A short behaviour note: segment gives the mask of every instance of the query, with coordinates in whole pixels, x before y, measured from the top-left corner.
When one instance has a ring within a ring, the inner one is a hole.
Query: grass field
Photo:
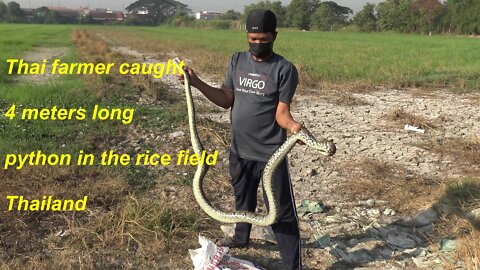
[[[14,26],[0,25],[1,31],[6,34],[1,36],[0,41],[6,49],[1,51],[2,64],[0,81],[4,80],[0,85],[0,102],[2,115],[14,104],[16,105],[17,117],[11,121],[4,117],[0,119],[2,134],[0,141],[0,152],[25,152],[41,148],[47,151],[76,151],[84,148],[88,149],[88,136],[94,133],[108,132],[112,125],[90,121],[80,125],[72,121],[50,121],[22,121],[19,116],[21,108],[50,108],[54,106],[61,108],[75,108],[84,107],[90,109],[97,103],[103,102],[95,97],[94,93],[88,91],[88,87],[82,78],[71,76],[62,76],[56,80],[48,81],[40,86],[33,82],[18,82],[11,80],[14,76],[6,74],[6,63],[2,59],[20,57],[27,51],[31,51],[37,48],[68,48],[66,54],[61,58],[65,61],[74,61],[76,57],[70,38],[74,26],[48,26],[38,30],[26,25]]]
[[[480,67],[478,49],[480,40],[475,38],[448,36],[428,36],[378,33],[306,32],[280,31],[275,48],[278,52],[297,65],[302,75],[301,79],[304,85],[309,86],[321,85],[322,83],[375,85],[386,84],[403,86],[453,87],[465,89],[480,89],[480,81],[478,71]],[[200,56],[207,54],[195,64],[205,68],[209,71],[223,72],[229,58],[233,53],[247,48],[245,35],[242,31],[222,30],[207,30],[176,28],[151,27],[88,27],[98,29],[107,29],[127,34],[130,39],[138,35],[155,41],[166,50],[171,51],[183,52],[185,57],[195,59],[198,51]],[[0,54],[0,59],[13,56],[33,46],[56,46],[69,44],[68,34],[78,26],[39,26],[35,32],[29,31],[31,26],[25,25],[15,26],[14,30],[7,25],[0,25],[1,35],[0,42],[5,48]],[[5,69],[4,62],[0,68]]]
[[[0,83],[6,78],[6,59],[21,56],[26,51],[31,50],[35,47],[67,47],[71,46],[70,35],[74,26],[64,25],[55,25],[49,26],[33,27],[30,25],[18,25],[0,24],[0,31],[2,34],[0,37],[0,57],[1,61],[0,68]]]
[[[0,121],[2,133],[0,140],[0,152],[27,151],[43,147],[47,150],[58,150],[57,144],[61,145],[71,140],[76,133],[72,132],[75,124],[64,122],[57,125],[50,125],[40,122],[26,123],[17,119],[11,121],[2,116],[15,103],[20,109],[24,106],[28,107],[49,106],[79,106],[78,98],[86,95],[85,88],[80,79],[71,77],[59,80],[40,87],[31,83],[12,83],[12,76],[7,75],[7,68],[6,59],[20,57],[27,51],[31,51],[38,47],[67,47],[71,49],[70,35],[73,27],[69,26],[52,26],[34,30],[30,25],[19,25],[14,27],[10,25],[0,24],[1,33],[0,42],[2,48],[0,55],[2,62],[0,66],[0,101],[2,117]],[[73,58],[72,51],[70,51],[66,58]]]
[[[280,31],[275,47],[277,52],[293,62],[300,69],[302,82],[307,88],[328,83],[344,85],[373,85],[386,84],[402,86],[451,87],[466,89],[480,89],[480,78],[478,74],[480,67],[478,48],[480,39],[448,36],[428,36],[376,33],[371,34],[331,32],[304,32]],[[188,58],[196,60],[195,65],[206,68],[209,72],[213,71],[223,75],[228,59],[234,52],[247,49],[246,37],[243,32],[227,30],[210,30],[163,28],[125,28],[131,38],[138,36],[156,41],[168,51],[180,51]]]

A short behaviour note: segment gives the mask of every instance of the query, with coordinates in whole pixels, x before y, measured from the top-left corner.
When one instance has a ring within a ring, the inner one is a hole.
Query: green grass
[[[472,38],[448,36],[430,36],[378,33],[318,32],[305,32],[285,31],[279,33],[275,47],[277,52],[293,62],[300,70],[304,76],[301,80],[308,85],[324,82],[344,84],[359,83],[374,85],[383,84],[392,84],[402,86],[420,86],[453,87],[480,89],[480,67],[478,47],[480,46],[480,40]],[[226,62],[233,53],[247,49],[246,33],[240,31],[224,30],[207,30],[158,27],[160,28],[121,28],[121,30],[145,38],[157,40],[164,43],[169,51],[176,51],[180,48],[186,48],[186,58],[194,57],[199,51],[205,50],[217,56],[209,60],[212,64],[226,67]],[[120,31],[119,27],[110,29]]]
[[[0,90],[0,164],[3,168],[5,154],[24,154],[39,150],[48,154],[71,154],[73,158],[72,165],[76,156],[81,149],[90,154],[95,154],[97,163],[102,152],[110,150],[112,143],[122,138],[128,127],[120,121],[93,121],[91,117],[94,106],[98,105],[102,108],[132,108],[136,110],[131,125],[147,130],[153,129],[159,132],[168,130],[180,122],[185,122],[185,110],[179,110],[177,104],[163,108],[148,106],[137,106],[138,94],[129,84],[118,86],[107,94],[97,98],[89,88],[93,83],[87,84],[86,80],[97,80],[94,87],[106,87],[107,84],[101,76],[88,78],[76,76],[60,76],[42,83],[25,82],[11,79],[14,75],[7,75],[5,58],[20,58],[28,51],[35,50],[36,47],[64,47],[69,48],[69,53],[62,57],[62,62],[79,62],[78,58],[70,40],[71,33],[77,28],[76,26],[34,25],[12,25],[0,24],[0,32],[7,34],[0,37],[1,51]],[[22,110],[26,108],[37,109],[47,108],[51,109],[54,105],[58,108],[73,109],[85,108],[86,112],[86,120],[69,120],[61,121],[55,120],[21,120]],[[116,168],[112,173],[120,173],[132,187],[135,191],[144,192],[154,184],[155,180],[151,173],[150,169],[133,166]],[[16,107],[16,117],[12,120],[4,116],[7,111],[14,103]],[[144,145],[144,148],[149,149],[154,146]]]
[[[37,25],[15,24],[0,24],[0,83],[6,79],[7,66],[6,59],[19,57],[23,55],[24,52],[32,50],[36,47],[71,47],[70,36],[72,30],[76,28],[76,26],[68,25]]]
[[[100,99],[95,97],[84,82],[85,78],[74,76],[62,76],[39,84],[35,83],[14,81],[6,73],[5,59],[9,58],[20,57],[27,51],[33,50],[37,47],[67,47],[71,51],[61,60],[70,62],[77,61],[70,39],[71,32],[75,29],[75,26],[65,25],[58,26],[54,25],[16,25],[0,24],[2,50],[0,52],[1,63],[0,88],[0,131],[2,135],[0,139],[0,153],[25,153],[37,150],[53,153],[69,153],[74,155],[80,150],[95,150],[95,144],[102,140],[107,140],[121,129],[122,123],[114,121],[94,121],[90,119],[94,107],[97,103],[101,107],[120,108],[131,107],[130,104],[124,104],[119,97]],[[70,120],[63,121],[45,120],[21,120],[21,113],[24,108],[43,109],[53,107],[69,109],[85,108],[87,119],[82,121]],[[14,104],[16,105],[16,117],[12,120],[4,116],[5,112]]]
[[[72,26],[51,26],[33,27],[29,25],[20,25],[0,24],[0,43],[2,50],[0,50],[0,111],[2,115],[0,119],[0,130],[3,134],[0,138],[0,152],[18,152],[43,148],[53,150],[70,141],[76,133],[70,123],[64,122],[53,125],[41,121],[35,122],[22,121],[18,119],[19,110],[24,107],[33,107],[68,106],[78,102],[78,97],[85,95],[85,88],[79,79],[67,78],[39,86],[31,83],[20,83],[12,82],[6,72],[7,68],[6,59],[20,57],[27,51],[34,50],[35,47],[71,47],[70,40],[70,34],[73,28]],[[3,115],[14,103],[17,107],[17,117],[13,120],[8,119]]]
[[[276,51],[292,61],[299,69],[302,75],[301,81],[308,86],[324,82],[343,84],[359,83],[372,85],[385,84],[392,84],[400,86],[418,86],[451,87],[480,90],[480,66],[478,48],[480,40],[466,37],[409,35],[388,33],[311,32],[285,31],[281,29],[275,47]],[[107,27],[89,26],[87,28],[108,29],[165,43],[167,51],[178,51],[183,48],[188,59],[202,50],[217,55],[208,63],[201,63],[201,65],[219,65],[223,70],[230,56],[235,52],[247,49],[245,33],[241,31],[225,30],[209,30],[161,27]],[[79,26],[63,25],[44,25],[40,26],[0,24],[0,44],[3,48],[0,52],[0,82],[4,77],[6,65],[4,59],[21,55],[23,51],[32,49],[37,46],[47,47],[70,46],[70,32]]]
[[[2,135],[0,139],[0,153],[24,153],[40,149],[44,152],[59,153],[69,153],[74,154],[81,150],[88,152],[102,150],[96,149],[96,145],[108,140],[126,126],[120,121],[95,121],[91,119],[94,106],[98,104],[100,108],[133,108],[139,110],[133,102],[122,103],[119,99],[113,98],[98,99],[92,95],[82,79],[68,76],[59,78],[51,82],[43,84],[21,83],[0,83],[0,131]],[[21,119],[23,110],[27,108],[32,109],[52,109],[54,105],[59,109],[86,109],[86,120],[25,120]],[[6,112],[14,103],[16,107],[16,117],[11,120],[4,116]],[[138,124],[142,120],[135,115],[132,125]]]

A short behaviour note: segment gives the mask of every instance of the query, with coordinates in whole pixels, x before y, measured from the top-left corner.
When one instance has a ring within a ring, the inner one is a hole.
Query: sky
[[[109,8],[113,10],[118,10],[123,11],[126,6],[136,1],[137,0],[60,0],[14,0],[25,8],[36,8],[42,6],[63,6],[72,8],[76,8],[82,6],[87,6],[91,8]],[[190,9],[195,12],[207,10],[208,11],[216,11],[223,12],[232,9],[243,12],[243,7],[248,4],[259,2],[254,0],[234,0],[230,1],[220,0],[176,0],[188,5]],[[340,5],[349,7],[356,12],[360,10],[367,2],[374,3],[382,2],[385,0],[331,0]],[[287,5],[292,1],[288,0],[282,0],[283,5]],[[9,2],[11,0],[2,0],[5,2]]]

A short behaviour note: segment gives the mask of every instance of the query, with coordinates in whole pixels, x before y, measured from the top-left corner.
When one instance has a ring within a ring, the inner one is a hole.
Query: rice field
[[[480,43],[480,39],[476,38],[451,36],[428,36],[387,33],[314,32],[284,31],[280,30],[275,46],[276,51],[294,63],[301,72],[301,81],[308,86],[315,86],[324,83],[377,85],[388,84],[398,86],[418,86],[471,89],[480,89],[480,77],[478,73],[480,67],[478,47]],[[160,28],[127,28],[119,31],[128,32],[130,37],[139,36],[157,41],[168,50],[185,52],[185,57],[195,59],[195,55],[209,52],[210,59],[205,59],[197,65],[219,65],[218,71],[223,73],[229,57],[237,51],[247,49],[246,34],[240,31],[224,30],[206,30],[158,27]]]

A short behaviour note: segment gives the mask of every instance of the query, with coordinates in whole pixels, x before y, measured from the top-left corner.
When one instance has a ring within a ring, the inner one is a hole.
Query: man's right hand
[[[190,78],[190,82],[191,86],[197,87],[198,83],[200,80],[193,70],[190,68],[186,66],[183,67],[183,72],[187,72]],[[177,76],[179,80],[183,85],[184,83],[184,75],[179,73],[177,73]]]
[[[224,88],[226,87],[216,88],[212,87],[207,84],[200,79],[191,68],[187,67],[183,67],[183,72],[188,72],[190,79],[190,84],[195,87],[212,102],[217,105],[221,107],[226,109],[230,108],[233,104],[234,100],[234,93],[232,89]],[[184,74],[177,74],[178,79],[184,84]]]

